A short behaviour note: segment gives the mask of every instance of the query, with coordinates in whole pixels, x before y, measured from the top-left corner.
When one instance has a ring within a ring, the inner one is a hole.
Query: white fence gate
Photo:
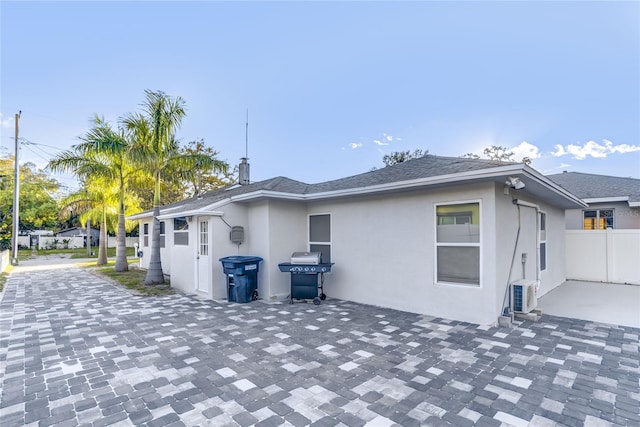
[[[604,282],[634,284],[640,286],[640,230],[634,229],[622,230],[616,229],[608,230],[566,230],[566,279]]]

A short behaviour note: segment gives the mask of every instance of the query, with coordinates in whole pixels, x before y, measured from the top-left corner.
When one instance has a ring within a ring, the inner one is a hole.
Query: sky
[[[20,159],[44,167],[49,159],[78,143],[96,113],[117,127],[119,118],[142,107],[145,88],[184,98],[188,112],[177,135],[183,143],[201,138],[218,152],[218,158],[234,165],[248,153],[252,182],[282,175],[311,184],[358,174],[383,166],[382,157],[396,151],[422,149],[436,155],[459,156],[496,145],[512,149],[515,161],[530,156],[533,167],[545,175],[569,171],[640,178],[640,2],[455,2],[310,2],[126,1],[18,2],[0,1],[1,44],[0,69],[0,155],[14,154],[14,115],[20,111]],[[70,176],[52,175],[69,188],[77,185]],[[246,111],[250,117],[246,135]]]

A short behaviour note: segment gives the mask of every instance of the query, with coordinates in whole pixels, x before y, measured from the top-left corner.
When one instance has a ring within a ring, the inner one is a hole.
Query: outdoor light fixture
[[[525,184],[522,182],[520,178],[516,177],[509,177],[505,183],[505,184],[511,188],[518,190],[525,188]]]

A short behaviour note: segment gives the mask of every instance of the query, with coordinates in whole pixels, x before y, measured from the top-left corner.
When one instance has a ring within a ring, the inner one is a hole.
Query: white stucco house
[[[226,298],[226,280],[219,258],[232,255],[255,255],[263,258],[258,277],[260,298],[284,301],[290,293],[290,275],[279,271],[278,263],[288,261],[293,251],[321,251],[324,262],[334,262],[333,271],[325,276],[324,291],[329,297],[480,324],[494,324],[508,303],[507,291],[509,284],[518,280],[535,281],[541,296],[565,281],[565,210],[586,208],[585,202],[525,164],[427,155],[421,158],[338,180],[314,184],[308,184],[281,177],[219,190],[160,208],[162,270],[171,276],[171,286],[212,299]],[[141,267],[148,267],[151,238],[152,210],[129,217],[140,222]],[[238,246],[230,241],[231,226],[243,226],[245,234],[244,242]]]

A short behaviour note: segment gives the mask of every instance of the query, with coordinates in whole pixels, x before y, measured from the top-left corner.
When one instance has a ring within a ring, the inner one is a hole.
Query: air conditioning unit
[[[535,309],[537,305],[536,286],[536,282],[520,280],[512,283],[513,307],[513,311],[519,313],[528,313]]]

